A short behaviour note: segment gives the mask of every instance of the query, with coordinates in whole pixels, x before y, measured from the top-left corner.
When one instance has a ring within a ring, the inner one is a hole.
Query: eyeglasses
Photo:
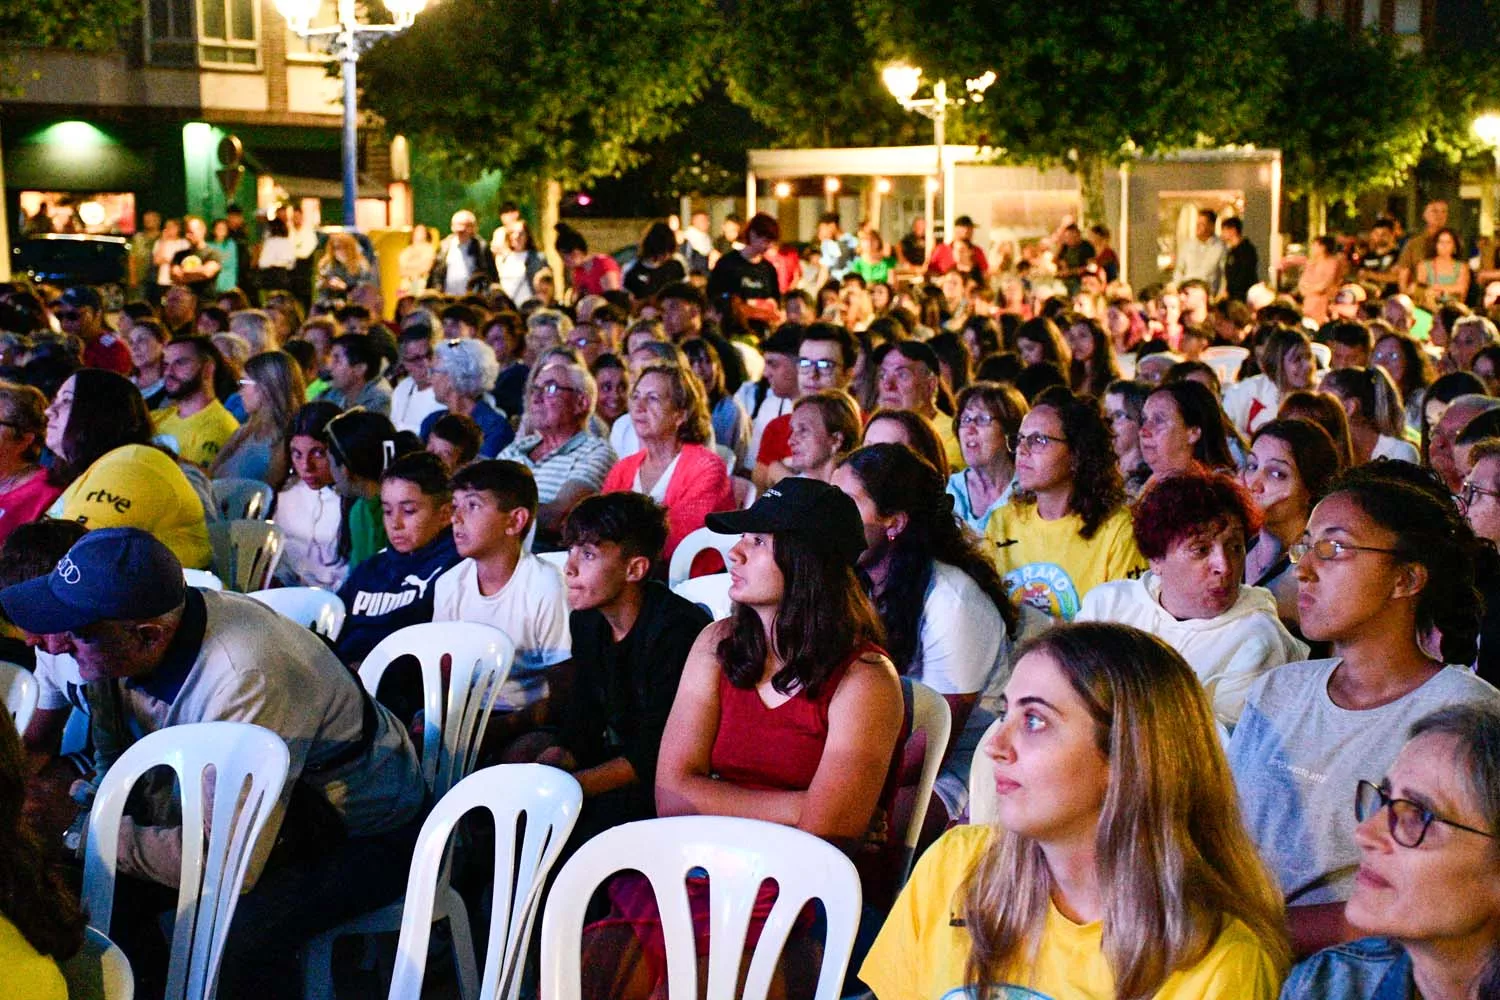
[[[963,414],[959,419],[958,423],[961,428],[975,426],[986,428],[991,426],[997,422],[995,417],[991,414],[987,413],[976,413],[972,414]]]
[[[1398,845],[1409,848],[1416,848],[1421,844],[1430,825],[1434,822],[1496,840],[1497,834],[1465,825],[1437,815],[1427,807],[1407,799],[1392,798],[1384,786],[1362,780],[1357,783],[1355,810],[1358,821],[1363,822],[1382,809],[1388,809],[1388,826],[1391,837]]]
[[[539,397],[553,397],[563,393],[570,393],[578,391],[573,387],[555,383],[536,384],[530,388],[530,396],[534,398]]]
[[[1315,542],[1301,540],[1291,545],[1288,550],[1289,559],[1294,564],[1298,563],[1310,552],[1321,561],[1328,561],[1341,558],[1346,552],[1367,552],[1397,555],[1403,554],[1396,549],[1359,546],[1330,539],[1321,539]]]
[[[1464,481],[1456,497],[1464,507],[1470,507],[1474,502],[1476,497],[1481,495],[1500,499],[1500,491],[1485,489],[1470,481]]]
[[[799,358],[797,365],[800,370],[807,371],[815,370],[820,374],[828,374],[834,372],[839,366],[838,362],[826,359]]]
[[[597,336],[577,336],[569,340],[568,344],[581,350],[602,343],[602,339]]]
[[[248,378],[242,378],[238,380],[238,385],[241,387],[252,387],[258,385],[256,380]]]
[[[1013,452],[1028,451],[1043,451],[1052,443],[1067,444],[1066,438],[1047,435],[1039,432],[1025,435],[1019,434],[1010,435],[1007,439],[1007,443]]]
[[[1377,351],[1372,354],[1372,359],[1376,362],[1397,362],[1402,360],[1403,354],[1398,350],[1392,350],[1390,351]]]

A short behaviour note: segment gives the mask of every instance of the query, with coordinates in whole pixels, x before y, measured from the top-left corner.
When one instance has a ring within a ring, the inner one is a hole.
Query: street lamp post
[[[933,83],[933,97],[916,99],[923,72],[921,68],[902,63],[895,63],[886,67],[882,74],[883,83],[905,111],[913,111],[932,121],[934,125],[934,143],[936,151],[936,182],[943,195],[942,201],[945,235],[952,229],[953,206],[945,186],[945,164],[944,155],[946,119],[949,108],[969,103],[982,103],[985,91],[996,81],[996,73],[987,70],[979,77],[966,80],[966,96],[950,99],[947,94],[946,81],[938,80]],[[929,190],[926,247],[930,254],[935,241],[931,188]]]
[[[321,0],[275,0],[277,8],[293,31],[304,40],[320,39],[340,61],[343,90],[342,162],[343,220],[345,228],[354,229],[356,224],[357,174],[357,105],[356,68],[360,55],[380,37],[398,33],[411,26],[417,16],[426,6],[427,0],[385,0],[385,6],[394,18],[393,22],[382,24],[359,24],[354,0],[337,0],[338,25],[316,28],[310,26],[321,5]]]

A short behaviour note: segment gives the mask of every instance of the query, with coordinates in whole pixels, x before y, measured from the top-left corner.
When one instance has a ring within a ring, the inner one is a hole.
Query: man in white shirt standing
[[[399,337],[398,348],[401,364],[407,375],[392,392],[390,416],[397,430],[406,430],[419,434],[423,420],[430,414],[445,407],[436,400],[431,384],[430,365],[436,335],[428,317],[424,315],[416,318],[409,317]]]
[[[1197,217],[1194,238],[1185,242],[1179,249],[1173,275],[1173,282],[1179,285],[1191,279],[1199,279],[1207,285],[1213,299],[1217,299],[1224,290],[1224,278],[1227,249],[1224,243],[1215,235],[1217,218],[1216,213],[1209,209],[1200,209]]]

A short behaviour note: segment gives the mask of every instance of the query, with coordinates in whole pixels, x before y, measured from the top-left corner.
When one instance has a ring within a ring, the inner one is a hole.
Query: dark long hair
[[[1415,603],[1417,634],[1426,635],[1436,628],[1441,636],[1441,653],[1445,663],[1470,664],[1475,658],[1484,599],[1476,586],[1476,555],[1482,547],[1469,524],[1452,501],[1446,488],[1431,470],[1405,462],[1388,460],[1369,463],[1344,473],[1330,486],[1329,495],[1346,494],[1370,520],[1398,537],[1395,546],[1397,558],[1424,566],[1428,578]]]
[[[1164,382],[1151,395],[1169,395],[1186,427],[1199,429],[1200,435],[1193,449],[1194,460],[1211,469],[1233,470],[1237,467],[1227,443],[1222,412],[1211,390],[1199,382],[1186,380],[1174,382]]]
[[[853,566],[828,550],[810,545],[797,533],[778,532],[773,534],[773,558],[785,581],[782,599],[774,620],[773,636],[768,637],[758,613],[747,605],[737,608],[730,633],[719,642],[715,654],[730,683],[742,689],[754,688],[761,679],[768,652],[774,652],[784,664],[771,680],[774,690],[786,695],[800,690],[815,698],[832,673],[863,644],[883,645],[885,634],[881,621],[862,588]]]
[[[1017,613],[1004,588],[993,563],[963,529],[953,514],[952,498],[946,493],[944,476],[913,450],[901,444],[878,444],[858,449],[840,465],[854,471],[882,517],[904,512],[908,518],[906,526],[890,544],[889,566],[884,589],[873,595],[875,607],[887,631],[887,649],[899,672],[905,674],[918,650],[923,613],[924,598],[938,561],[953,566],[970,576],[1000,612],[1009,636],[1016,635]]]
[[[1081,325],[1088,330],[1093,346],[1092,356],[1085,362],[1074,355],[1069,365],[1069,376],[1072,387],[1075,391],[1089,394],[1102,399],[1111,383],[1122,378],[1112,341],[1098,320],[1083,316],[1074,316],[1068,324],[1068,329]]]
[[[1065,387],[1055,386],[1040,393],[1032,402],[1032,411],[1044,407],[1051,408],[1058,414],[1071,455],[1072,474],[1068,510],[1080,517],[1083,522],[1079,537],[1090,540],[1107,519],[1126,502],[1126,493],[1113,446],[1112,434],[1094,397],[1076,395]],[[1035,494],[1018,491],[1014,500],[1024,503],[1035,503]]]
[[[8,713],[0,711],[0,914],[9,919],[35,951],[61,961],[71,958],[82,945],[85,920],[76,898],[67,890],[49,866],[40,841],[23,815],[29,769],[17,732]]]
[[[152,422],[140,390],[125,377],[108,370],[85,368],[73,373],[73,402],[62,437],[64,453],[50,475],[54,485],[67,486],[101,457],[117,448],[131,444],[150,445],[155,434]]]

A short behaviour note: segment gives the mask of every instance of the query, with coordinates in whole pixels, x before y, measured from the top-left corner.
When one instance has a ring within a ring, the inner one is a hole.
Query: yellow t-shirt
[[[91,529],[132,526],[150,532],[173,552],[186,568],[206,568],[212,560],[203,503],[173,459],[157,448],[143,445],[124,445],[99,458],[63,492],[54,506],[58,517],[79,521]]]
[[[1011,501],[994,511],[985,532],[986,546],[1015,604],[1032,606],[1055,618],[1072,621],[1089,590],[1102,583],[1141,576],[1148,568],[1135,543],[1129,511],[1124,506],[1108,517],[1090,539],[1081,538],[1082,519],[1073,513],[1048,522],[1037,514],[1035,504]]]
[[[190,417],[180,417],[176,406],[169,406],[155,412],[153,416],[156,433],[175,439],[177,454],[185,460],[205,468],[210,465],[223,445],[239,427],[238,420],[221,404],[216,400]]]
[[[964,971],[972,944],[962,920],[962,890],[968,875],[990,843],[991,827],[962,825],[951,830],[922,856],[858,973],[879,1000],[966,1000],[973,995],[964,987]],[[1074,924],[1050,905],[1035,963],[1017,983],[996,984],[983,1000],[1112,1000],[1115,994],[1113,976],[1102,948],[1102,923]],[[1207,955],[1194,966],[1172,973],[1155,996],[1157,1000],[1275,1000],[1282,979],[1261,943],[1241,921],[1231,919]],[[1012,993],[1000,992],[1001,985],[1012,987]]]
[[[8,918],[0,913],[0,982],[3,986],[3,995],[9,1000],[67,1000],[68,992],[63,976],[54,960],[37,952]]]
[[[942,445],[949,464],[949,473],[961,471],[966,468],[966,463],[963,457],[961,445],[953,426],[953,419],[946,414],[939,412],[936,418],[930,421]]]

